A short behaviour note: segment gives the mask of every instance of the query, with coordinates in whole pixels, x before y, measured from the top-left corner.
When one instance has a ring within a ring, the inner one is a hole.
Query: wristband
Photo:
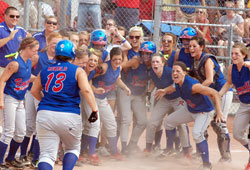
[[[122,44],[126,42],[127,40],[126,41],[125,37],[121,43]]]

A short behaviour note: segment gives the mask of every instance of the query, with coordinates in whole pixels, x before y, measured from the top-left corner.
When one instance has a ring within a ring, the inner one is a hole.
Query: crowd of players
[[[29,165],[40,170],[48,170],[53,169],[59,149],[63,154],[63,169],[67,170],[86,161],[91,164],[96,165],[100,163],[99,155],[109,156],[113,159],[122,161],[125,156],[132,155],[139,150],[137,144],[142,133],[146,130],[146,141],[143,153],[147,156],[152,156],[155,151],[159,151],[158,157],[173,157],[177,155],[185,159],[193,159],[190,144],[188,122],[193,122],[192,135],[196,145],[196,152],[202,160],[201,170],[212,169],[209,154],[206,131],[210,123],[217,136],[218,147],[221,155],[220,162],[231,162],[230,143],[230,138],[226,123],[227,117],[233,98],[232,86],[233,84],[240,98],[240,107],[235,117],[234,130],[234,138],[249,150],[248,141],[245,132],[248,127],[250,106],[250,64],[247,60],[247,49],[244,44],[235,43],[232,48],[232,64],[228,68],[227,78],[222,74],[217,58],[206,50],[204,38],[197,36],[195,29],[188,27],[183,29],[179,38],[183,48],[176,49],[177,37],[171,33],[167,33],[161,37],[160,53],[156,53],[157,46],[152,41],[143,41],[144,36],[142,28],[135,26],[129,29],[128,36],[124,28],[113,26],[106,30],[99,29],[92,32],[89,39],[87,32],[75,33],[70,33],[63,31],[55,32],[57,21],[55,17],[46,18],[44,31],[31,36],[22,28],[17,25],[19,14],[15,7],[8,7],[5,12],[5,21],[0,24],[1,37],[0,42],[1,63],[0,94],[0,108],[2,112],[2,122],[3,130],[0,140],[0,170],[8,170],[12,167],[22,169]],[[160,146],[164,126],[167,139],[166,148]],[[30,153],[33,153],[32,162],[28,158],[27,148],[33,135]],[[151,104],[151,115],[147,120],[147,106]],[[16,160],[16,153],[20,146],[20,157]],[[130,125],[133,121],[132,135],[129,134]],[[121,149],[117,147],[118,137],[121,142]],[[9,149],[8,156],[4,160],[8,145]],[[245,169],[250,170],[250,162]],[[100,143],[97,138],[101,138]]]

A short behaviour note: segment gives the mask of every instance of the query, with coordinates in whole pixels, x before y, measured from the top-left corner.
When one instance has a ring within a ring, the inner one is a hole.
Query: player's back
[[[41,83],[43,87],[43,90],[44,96],[39,104],[38,110],[49,110],[53,111],[66,112],[80,114],[80,110],[79,105],[80,101],[79,90],[78,84],[76,78],[76,72],[78,67],[68,62],[57,61],[56,63],[49,66],[42,70],[40,74],[41,78]]]

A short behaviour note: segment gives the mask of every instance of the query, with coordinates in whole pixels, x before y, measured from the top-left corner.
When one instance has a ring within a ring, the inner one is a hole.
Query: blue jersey
[[[181,98],[186,101],[189,112],[193,113],[208,112],[213,110],[213,106],[211,102],[207,96],[200,94],[192,94],[192,86],[195,84],[199,83],[198,80],[192,79],[191,77],[187,76],[186,75],[183,83],[182,86],[176,85],[176,89],[180,91]]]
[[[5,90],[4,88],[4,93],[13,97],[18,100],[24,100],[24,97],[26,92],[29,85],[31,74],[31,70],[32,64],[30,59],[27,60],[27,62],[24,61],[21,56],[18,56],[17,59],[12,60],[18,62],[19,66],[18,71],[15,73],[11,75],[11,76],[6,83]]]
[[[129,49],[131,50],[128,50],[127,59],[129,60],[133,58],[135,56],[139,56],[139,52],[135,52],[133,49]],[[128,84],[127,80],[128,72],[124,70],[123,69],[121,73],[121,77],[122,81],[126,84]]]
[[[44,31],[35,33],[34,35],[33,33],[33,37],[37,40],[38,40],[39,44],[39,51],[44,48],[46,47],[46,43],[45,30]]]
[[[10,61],[5,58],[5,54],[6,55],[17,52],[18,49],[22,40],[25,38],[27,33],[26,32],[23,28],[17,25],[14,28],[14,30],[17,30],[18,28],[18,32],[15,35],[13,39],[0,48],[0,67],[6,67],[7,65]],[[11,32],[9,28],[8,27],[5,22],[1,22],[3,23],[0,23],[0,39],[6,38],[9,37],[9,36]]]
[[[93,79],[95,74],[97,73],[95,72],[97,71],[93,70],[89,73],[88,77],[88,81],[92,80]]]
[[[239,72],[236,65],[234,64],[233,63],[232,70],[232,75],[231,73],[232,82],[234,85],[236,89],[239,96],[239,98],[241,102],[246,104],[250,104],[250,71],[248,67],[242,66],[241,70]]]
[[[39,74],[42,69],[50,65],[51,64],[55,63],[55,59],[49,60],[47,53],[47,51],[43,51],[45,52],[38,52],[39,59],[38,60],[37,64],[34,66],[33,67],[31,71],[32,74],[36,76]],[[33,83],[30,83],[28,90],[30,90],[32,86]]]
[[[220,71],[218,70],[220,70],[220,66],[216,60],[212,57],[208,57],[213,61],[214,65],[214,72],[217,73],[217,72],[219,73],[218,76],[216,74],[216,80],[214,75],[214,81],[216,81],[209,86],[210,87],[218,91],[220,91],[223,86],[226,82],[226,81],[222,72]],[[201,61],[201,58],[206,54],[204,53],[203,52],[200,58]],[[202,68],[200,65],[199,68]],[[205,62],[206,62],[205,60],[204,64],[205,66]]]
[[[172,85],[173,84],[172,75],[172,69],[170,67],[166,66],[164,66],[163,71],[163,72],[160,78],[159,78],[151,68],[150,73],[150,77],[154,83],[154,85],[155,85],[157,89],[163,89],[167,87]],[[176,91],[170,94],[166,94],[164,97],[169,100],[172,100],[177,98],[181,96],[180,95],[179,91]]]
[[[179,51],[178,61],[181,61],[186,64],[186,66],[190,68],[191,69],[193,64],[193,60],[194,60],[191,55],[190,53],[186,53],[184,52],[185,48],[181,48],[180,53]]]
[[[172,68],[175,60],[175,56],[176,52],[174,49],[168,59],[167,64],[167,66]],[[161,51],[162,54],[164,54],[164,51]]]
[[[141,94],[145,93],[149,78],[147,67],[144,62],[143,64],[139,64],[138,68],[134,69],[129,69],[127,77],[127,85],[131,91],[131,94],[136,95],[143,95]]]
[[[97,77],[93,79],[93,85],[97,88],[103,88],[105,91],[105,93],[101,95],[99,94],[95,94],[96,97],[100,99],[104,99],[108,94],[110,91],[115,89],[115,83],[120,74],[120,67],[114,71],[111,65],[111,61],[109,61],[107,62],[108,66],[107,70],[105,74]]]
[[[39,104],[38,111],[41,110],[49,110],[54,111],[71,113],[80,114],[80,106],[79,108],[80,101],[80,97],[79,92],[80,92],[76,78],[76,73],[78,66],[72,64],[68,62],[56,61],[57,62],[43,69],[42,70],[40,74],[41,78],[41,83],[43,88],[43,92],[44,96]]]

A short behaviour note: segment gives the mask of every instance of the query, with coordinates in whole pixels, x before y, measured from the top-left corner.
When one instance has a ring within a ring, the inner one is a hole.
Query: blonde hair
[[[129,36],[131,32],[140,32],[141,36],[144,37],[144,33],[142,27],[137,26],[131,27],[129,31]]]

